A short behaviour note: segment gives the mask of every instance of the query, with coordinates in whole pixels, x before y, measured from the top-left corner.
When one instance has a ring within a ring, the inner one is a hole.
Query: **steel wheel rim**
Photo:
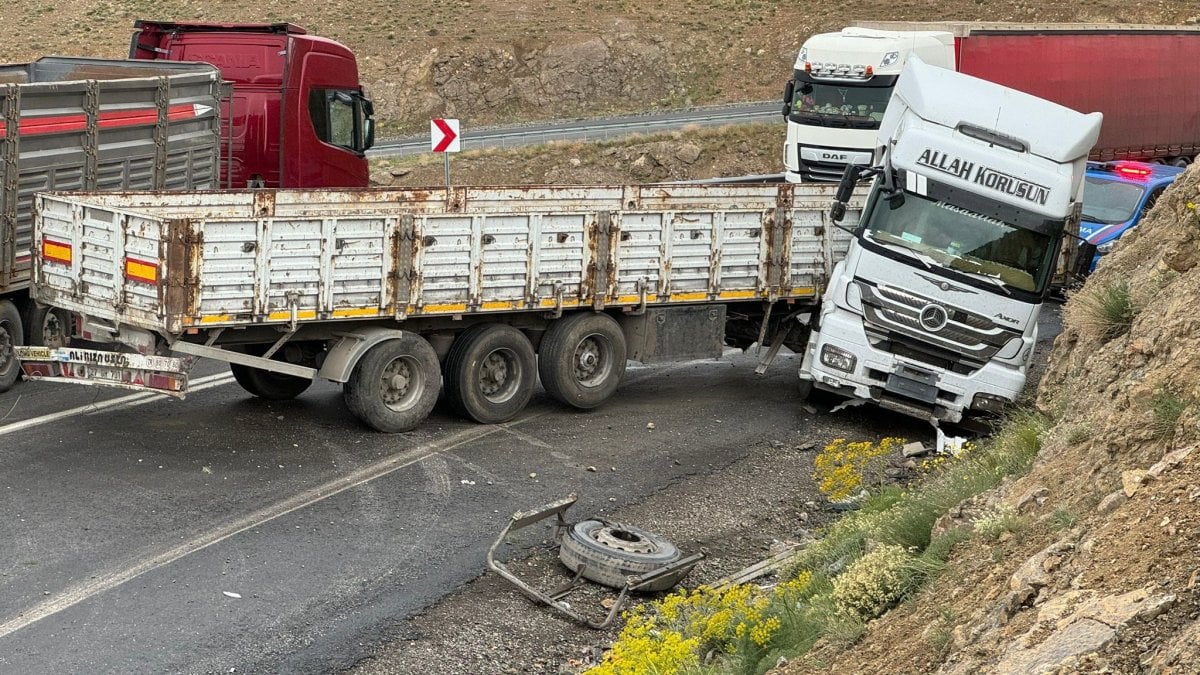
[[[592,333],[582,338],[577,345],[572,358],[572,364],[575,380],[581,385],[587,387],[596,387],[602,385],[607,379],[613,367],[612,348],[610,340],[605,336],[599,333]]]
[[[67,344],[66,328],[56,312],[47,312],[42,322],[42,326],[43,346],[51,348],[65,348]]]
[[[511,400],[516,394],[523,375],[520,362],[515,352],[507,348],[499,348],[490,352],[481,360],[477,374],[477,382],[480,392],[490,403],[501,404]]]
[[[393,411],[402,412],[412,408],[418,401],[425,385],[425,377],[419,361],[414,357],[406,355],[395,358],[383,368],[380,379],[382,400],[385,406]]]
[[[639,533],[629,530],[618,524],[602,526],[591,533],[592,540],[605,547],[626,552],[646,555],[658,553],[659,548],[655,542],[644,537]]]

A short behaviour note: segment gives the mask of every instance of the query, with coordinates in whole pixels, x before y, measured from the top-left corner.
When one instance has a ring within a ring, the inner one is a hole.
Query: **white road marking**
[[[134,407],[170,398],[164,395],[151,392],[142,392],[93,403],[0,426],[0,435],[11,433],[48,424],[65,418],[104,411]],[[188,392],[192,393],[227,384],[234,380],[230,373],[219,373],[196,379],[189,385]]]
[[[502,426],[477,426],[458,432],[447,438],[408,450],[376,462],[345,476],[336,478],[211,530],[160,553],[122,569],[96,575],[92,581],[74,586],[0,624],[0,639],[8,635],[149,572],[221,542],[236,535],[384,476],[436,454],[504,430]],[[514,423],[529,421],[551,412],[551,407],[524,417]]]
[[[105,572],[100,571],[90,576],[91,582],[77,584],[0,623],[0,638],[4,637],[126,583],[140,576],[293,512],[313,505],[441,453],[500,432],[510,432],[511,428],[561,409],[551,406],[544,406],[539,409],[528,409],[520,418],[501,425],[477,426],[459,431],[444,439],[424,444],[380,460],[342,477],[335,478],[210,530],[155,555],[129,561],[129,566]],[[625,384],[703,363],[694,361],[674,364],[638,373],[626,379]],[[139,405],[161,395],[153,394],[144,402],[139,394],[103,402],[110,410],[121,401],[127,406]],[[224,384],[228,374],[203,378],[205,388]],[[63,412],[73,414],[97,410],[101,404]],[[9,427],[0,427],[1,434]]]

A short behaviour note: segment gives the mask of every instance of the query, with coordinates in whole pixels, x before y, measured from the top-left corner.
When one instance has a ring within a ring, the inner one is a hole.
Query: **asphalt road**
[[[0,431],[0,509],[5,513],[0,561],[0,672],[322,672],[350,665],[367,653],[384,628],[426,607],[483,571],[485,549],[511,513],[575,491],[581,495],[580,510],[595,513],[643,498],[669,483],[736,459],[753,437],[793,433],[810,419],[795,398],[794,364],[779,362],[765,378],[754,375],[752,358],[739,355],[730,360],[632,369],[616,400],[589,415],[565,410],[539,394],[519,420],[500,426],[478,426],[438,412],[414,433],[388,436],[365,430],[345,411],[337,386],[320,383],[296,401],[274,404],[253,399],[218,375],[185,402],[138,399],[63,385],[27,382],[0,397],[0,411],[11,411]],[[94,400],[107,408],[45,419]]]
[[[374,650],[396,624],[431,605],[483,572],[485,550],[510,514],[573,492],[581,496],[578,512],[596,514],[640,501],[668,484],[713,472],[738,460],[755,441],[806,433],[815,425],[844,425],[849,433],[921,437],[929,427],[908,418],[861,406],[832,416],[806,413],[795,395],[795,361],[782,357],[763,378],[753,374],[753,357],[733,354],[724,360],[632,368],[616,399],[587,414],[561,408],[539,392],[523,416],[503,426],[476,426],[439,410],[414,433],[385,436],[365,429],[345,410],[338,386],[320,382],[294,402],[263,402],[242,392],[215,363],[196,372],[199,389],[183,402],[66,385],[23,383],[0,399],[0,673],[325,672],[350,666]],[[1045,347],[1057,331],[1057,311],[1049,312],[1041,332]]]

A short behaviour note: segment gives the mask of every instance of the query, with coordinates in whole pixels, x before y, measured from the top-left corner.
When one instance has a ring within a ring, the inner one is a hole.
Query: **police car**
[[[1181,167],[1129,161],[1118,161],[1102,163],[1089,162],[1086,173],[1081,222],[1079,235],[1096,249],[1087,270],[1091,273],[1102,256],[1110,252],[1120,237],[1135,226],[1150,209],[1165,190],[1185,169]]]

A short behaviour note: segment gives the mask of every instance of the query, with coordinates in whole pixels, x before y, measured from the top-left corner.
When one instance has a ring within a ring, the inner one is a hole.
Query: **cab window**
[[[330,89],[312,89],[309,95],[308,106],[314,132],[321,141],[357,152],[364,152],[370,146],[371,126],[369,103],[358,91]]]

